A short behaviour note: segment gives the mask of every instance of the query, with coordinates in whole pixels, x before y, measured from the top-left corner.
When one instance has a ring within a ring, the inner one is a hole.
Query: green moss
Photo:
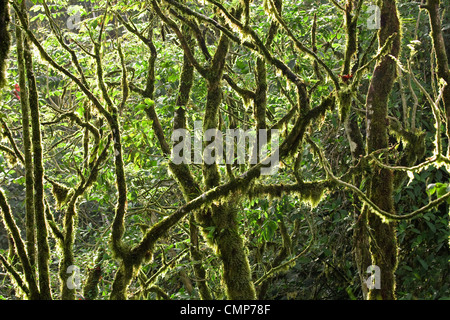
[[[132,265],[128,265],[122,262],[117,271],[115,277],[112,287],[112,290],[110,298],[112,300],[126,300],[127,298],[126,290],[133,277],[135,273],[135,269]]]
[[[29,297],[31,299],[40,299],[40,294],[38,286],[33,268],[30,263],[26,249],[18,227],[12,214],[11,209],[2,189],[0,187],[0,217],[4,222],[5,226],[14,242],[15,248],[20,260],[27,286],[30,292]]]
[[[86,300],[93,300],[97,298],[98,294],[98,284],[100,280],[102,273],[102,262],[104,254],[104,250],[105,249],[101,248],[98,253],[93,267],[89,269],[89,273],[83,289],[83,294]]]
[[[319,204],[323,197],[324,193],[324,187],[320,187],[319,184],[317,187],[309,188],[304,191],[306,192],[301,193],[300,196],[302,201],[306,202],[311,205],[311,207],[315,208]]]
[[[352,93],[350,89],[351,88],[345,88],[340,91],[338,95],[339,95],[339,115],[341,123],[344,123],[345,121],[348,117],[350,113],[352,101]]]
[[[4,87],[6,83],[6,78],[7,61],[10,49],[11,41],[11,37],[9,33],[9,29],[8,27],[10,22],[9,7],[9,2],[6,0],[0,0],[0,88]]]
[[[66,204],[69,198],[69,193],[73,193],[73,189],[70,188],[64,185],[54,181],[51,181],[52,187],[52,193],[55,198],[57,205],[58,208],[60,208],[65,204]]]
[[[234,205],[222,199],[219,203],[213,203],[208,207],[200,211],[196,215],[196,220],[200,223],[202,233],[208,244],[215,252],[222,262],[223,274],[222,280],[226,293],[227,299],[255,299],[256,295],[251,277],[251,273],[248,259],[248,255],[238,228],[237,215],[237,210]],[[233,203],[237,201],[234,198]]]
[[[18,160],[17,162],[17,157],[15,155],[11,153],[6,152],[2,155],[4,155],[6,159],[8,164],[9,164],[9,166],[13,167],[17,164]]]

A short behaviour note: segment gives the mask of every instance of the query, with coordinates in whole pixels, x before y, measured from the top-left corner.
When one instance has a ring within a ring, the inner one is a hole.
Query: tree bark
[[[10,49],[11,41],[11,36],[9,32],[10,15],[9,10],[9,4],[7,0],[0,0],[0,88],[3,88],[6,84],[7,80],[6,76],[6,72],[8,63],[8,57]]]
[[[33,164],[30,127],[30,114],[29,107],[27,83],[24,56],[24,41],[26,41],[20,28],[16,27],[17,54],[19,79],[20,94],[21,100],[22,125],[25,173],[25,206],[26,228],[26,243],[28,256],[30,260],[30,265],[35,266],[36,250],[36,234],[33,201],[34,188],[33,175]]]
[[[394,37],[389,53],[381,58],[374,69],[366,101],[367,123],[367,153],[388,147],[388,100],[396,75],[397,62],[388,55],[398,58],[400,49],[400,24],[395,0],[382,0],[381,5],[381,28],[378,33],[379,46],[382,47],[390,37]],[[375,283],[375,287],[369,288],[368,299],[395,299],[395,278],[394,274],[397,267],[397,245],[395,223],[386,221],[370,210],[366,209],[367,221],[367,232],[371,232],[369,243],[372,263],[380,268],[381,274],[381,281],[379,288]],[[369,197],[379,208],[388,212],[394,213],[393,198],[393,174],[389,169],[374,168],[374,173],[370,177],[370,182],[368,187]],[[364,266],[363,271],[368,267]]]
[[[426,5],[422,6],[428,11],[431,29],[431,34],[433,41],[433,46],[435,50],[437,65],[437,74],[438,78],[444,80],[446,83],[443,93],[442,98],[444,105],[446,121],[446,129],[447,137],[450,138],[450,74],[449,63],[446,51],[439,10],[440,8],[440,0],[428,0]],[[450,155],[450,143],[447,152],[447,156]]]
[[[50,284],[49,264],[50,254],[48,240],[48,235],[45,212],[44,197],[44,178],[43,155],[40,116],[38,92],[33,67],[33,62],[31,52],[31,47],[25,41],[25,61],[27,72],[29,95],[29,101],[31,121],[32,142],[33,156],[34,186],[34,204],[36,228],[37,254],[37,262],[39,279],[40,299],[47,300],[52,299]]]
[[[229,204],[222,203],[217,205],[213,204],[204,211],[197,214],[196,218],[201,224],[203,229],[213,227],[215,231],[213,235],[212,244],[221,260],[223,268],[223,279],[226,290],[227,298],[234,300],[241,299],[247,300],[256,298],[256,293],[253,284],[248,259],[240,233],[237,221],[237,211],[233,204]],[[218,112],[222,97],[221,83],[225,61],[229,46],[229,40],[226,35],[222,34],[208,74],[208,87],[207,100],[203,126],[203,132],[209,129],[218,129]],[[207,190],[217,187],[220,183],[220,176],[217,163],[210,164],[203,164],[203,173],[204,183]]]

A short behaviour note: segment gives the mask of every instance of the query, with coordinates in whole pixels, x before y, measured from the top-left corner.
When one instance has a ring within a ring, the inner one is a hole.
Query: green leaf
[[[148,105],[141,103],[137,105],[137,109],[140,110],[144,110],[148,107],[146,106]]]
[[[82,106],[78,108],[77,111],[78,114],[81,118],[83,115],[85,110],[84,107],[82,107]]]
[[[144,101],[146,105],[150,106],[150,107],[155,105],[155,104],[154,100],[153,100],[149,98],[145,98]]]
[[[419,257],[417,257],[417,258],[419,262],[425,270],[428,270],[428,265],[424,260]]]
[[[425,221],[428,226],[433,233],[437,232],[436,231],[436,228],[433,223],[429,222],[430,221]]]
[[[447,187],[450,187],[446,184],[442,183],[438,183],[436,184],[437,188],[437,196],[438,198],[441,197],[447,193],[449,188]]]
[[[408,271],[413,271],[413,269],[409,266],[404,266],[403,268],[407,270]]]
[[[212,239],[213,239],[214,233],[216,229],[216,227],[214,226],[210,226],[212,227],[207,227],[203,228],[207,231],[208,231],[208,233],[207,238]]]

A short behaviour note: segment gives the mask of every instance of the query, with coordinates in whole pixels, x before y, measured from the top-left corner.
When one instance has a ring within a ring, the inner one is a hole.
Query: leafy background
[[[308,252],[296,261],[292,268],[275,276],[264,298],[271,299],[362,299],[362,291],[352,253],[354,210],[351,193],[339,191],[327,194],[319,205],[313,208],[290,195],[278,200],[268,198],[247,201],[242,204],[241,229],[248,249],[251,265],[256,279],[270,268],[282,245],[280,226],[281,221],[293,236],[292,252],[302,252],[312,235],[306,219],[310,216],[315,229],[316,240]],[[184,201],[175,183],[168,174],[165,159],[160,155],[150,121],[145,116],[141,99],[132,95],[122,117],[123,140],[127,178],[129,185],[126,240],[133,243],[142,236],[142,226],[152,224],[162,217],[164,211],[178,206]],[[450,299],[450,280],[449,217],[448,204],[443,204],[420,218],[398,223],[399,263],[397,274],[397,293],[399,299]],[[75,256],[83,278],[94,262],[96,250],[108,242],[115,201],[113,163],[109,159],[97,182],[80,203]],[[284,17],[302,41],[309,44],[313,14],[318,18],[318,48],[323,60],[336,72],[340,69],[345,40],[341,17],[331,2],[306,0],[301,2],[285,0]],[[170,133],[182,58],[175,36],[162,27],[154,30],[158,55],[156,75],[155,101],[164,131]],[[82,163],[82,132],[69,121],[56,125],[43,126],[46,172],[68,185],[76,185],[74,168]],[[416,37],[421,43],[413,64],[418,76],[430,92],[434,90],[432,68],[430,31],[426,14],[422,11],[418,25],[419,8],[416,2],[399,0],[399,6],[403,27],[403,41],[407,44]],[[448,190],[448,172],[443,168],[430,168],[419,173],[394,196],[398,213],[413,211]],[[35,51],[36,73],[41,96],[43,122],[50,121],[56,116],[49,104],[63,97],[63,87],[68,89],[64,104],[82,114],[87,102],[86,98],[43,62]],[[336,113],[329,113],[314,139],[323,146],[334,169],[344,171],[352,164],[344,129],[339,127]],[[63,26],[76,8],[81,9],[81,19],[87,27],[66,31],[80,43],[90,43],[87,28],[95,28],[99,22],[103,1],[52,1],[52,13]],[[146,48],[135,36],[127,32],[112,18],[105,28],[111,37],[120,33],[132,84],[144,87],[147,67]],[[189,277],[193,268],[186,255],[166,267],[156,283],[175,299],[198,299],[198,294],[183,277]],[[24,169],[19,166],[11,166],[5,156],[0,154],[0,184],[5,189],[15,216],[20,225],[24,225]],[[183,221],[159,243],[153,261],[143,266],[142,272],[150,276],[188,247],[187,221]],[[49,33],[42,6],[36,1],[30,10],[32,24],[47,51],[62,65],[69,63],[70,58],[66,52],[60,49],[55,38]],[[297,56],[291,48],[293,44],[280,34],[274,40],[278,55],[305,78],[314,81],[310,60]],[[287,99],[278,94],[280,87],[294,91],[272,70],[268,70],[269,108],[275,119],[284,113]],[[224,293],[220,281],[220,261],[206,245],[202,247],[209,284],[216,298],[224,298]],[[238,49],[232,70],[250,89],[254,83],[252,73],[256,60],[253,53]],[[20,106],[9,90],[2,90],[1,114],[12,128],[20,126]],[[188,113],[189,124],[199,118],[199,107],[205,103],[206,89],[204,79],[196,77]],[[99,299],[107,299],[117,265],[106,250],[103,263]],[[138,13],[132,20],[142,30],[147,24],[143,2],[116,1],[115,9],[125,13]],[[120,81],[120,63],[112,47],[105,47],[104,71],[110,83]],[[419,110],[416,124],[427,132],[427,141],[432,141],[434,133],[429,121],[432,117],[430,108],[423,97],[419,95]],[[227,98],[222,106],[225,121],[231,121],[226,111],[235,104],[239,105],[239,118],[248,119],[248,115],[238,96],[229,88],[225,88]],[[310,153],[305,152],[301,167],[306,179],[317,179],[321,174],[317,162]],[[262,32],[269,27],[260,1],[253,1],[254,24]],[[367,47],[374,31],[365,28],[369,15],[366,6],[359,27],[361,47]],[[0,299],[14,299],[15,293],[8,277],[0,272]],[[392,115],[401,119],[401,88],[396,84],[390,99]],[[442,15],[447,51],[450,54],[450,16],[445,9]],[[92,61],[86,56],[80,60],[90,82],[95,78]],[[17,66],[13,62],[16,52],[13,46],[9,71],[9,84],[17,83]],[[0,228],[0,249],[7,252],[8,240],[4,229]],[[57,282],[58,254],[54,252],[51,259],[55,286]],[[319,85],[311,100],[317,99],[328,89]],[[112,86],[111,96],[120,101],[120,88]],[[282,171],[272,178],[277,181],[288,180],[287,174]],[[140,290],[139,277],[132,285],[131,292]],[[362,92],[367,88],[369,75],[360,88]],[[441,8],[450,8],[450,1],[444,0]],[[413,98],[408,91],[406,97],[408,103],[413,103]],[[54,213],[57,220],[63,219],[60,211]],[[16,130],[13,135],[20,140],[20,131]],[[214,34],[209,34],[210,41],[216,41]],[[155,293],[149,293],[147,298],[155,298]],[[402,59],[406,59],[409,53],[403,52]],[[433,150],[430,142],[426,150]]]

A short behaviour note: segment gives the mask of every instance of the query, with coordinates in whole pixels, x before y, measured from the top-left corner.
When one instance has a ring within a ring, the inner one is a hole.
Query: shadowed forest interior
[[[450,0],[226,0],[156,0],[134,1],[110,0],[0,0],[0,222],[0,300],[65,300],[292,300],[450,300],[450,181],[450,19]]]

